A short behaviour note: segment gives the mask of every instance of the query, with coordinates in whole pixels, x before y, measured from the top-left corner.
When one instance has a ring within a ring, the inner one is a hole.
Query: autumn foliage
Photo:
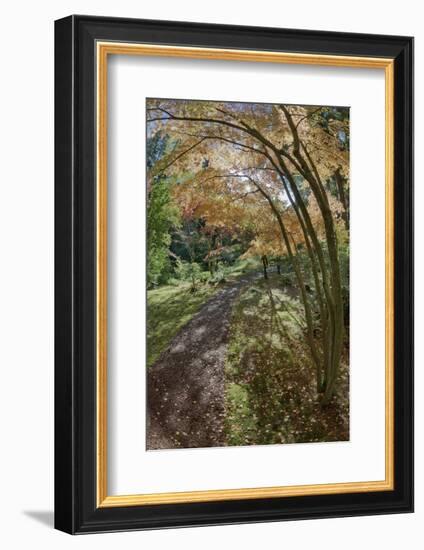
[[[341,270],[341,256],[348,249],[349,235],[349,112],[346,108],[176,100],[148,99],[147,104],[147,120],[149,135],[154,137],[159,153],[152,153],[153,162],[148,163],[147,177],[150,200],[160,201],[159,191],[172,200],[178,211],[169,211],[175,236],[180,231],[188,247],[199,246],[190,240],[190,231],[181,230],[196,224],[196,235],[202,235],[205,251],[202,258],[212,272],[225,250],[229,235],[246,243],[241,257],[255,257],[278,263],[282,259],[290,264],[294,277],[294,285],[302,305],[306,342],[316,375],[316,388],[321,404],[330,403],[337,384],[340,364],[347,339],[348,298]],[[169,248],[168,228],[164,228],[162,250]],[[161,256],[161,262],[173,262],[172,255]]]

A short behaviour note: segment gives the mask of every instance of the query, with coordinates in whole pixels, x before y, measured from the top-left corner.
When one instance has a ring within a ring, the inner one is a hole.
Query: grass
[[[260,261],[255,258],[247,258],[242,260],[239,260],[232,266],[228,268],[228,278],[234,280],[238,278],[244,274],[252,272],[261,270],[262,268]]]
[[[272,273],[267,281],[259,279],[241,291],[233,310],[229,345],[226,363],[226,418],[225,425],[227,445],[271,444],[322,441],[348,440],[348,408],[347,367],[343,367],[339,393],[331,406],[323,408],[318,404],[315,386],[315,374],[306,349],[301,305],[293,288],[284,284],[282,277]]]
[[[147,292],[148,315],[147,330],[147,365],[150,366],[156,361],[160,354],[168,345],[172,339],[177,333],[193,316],[208,299],[215,293],[216,289],[212,286],[204,284],[198,286],[198,288],[195,292],[191,292],[189,283],[182,282],[177,286],[167,285]]]
[[[332,403],[324,408],[320,406],[316,392],[315,374],[306,345],[303,311],[298,295],[287,276],[280,276],[272,272],[267,280],[261,278],[255,279],[242,289],[234,304],[232,315],[225,371],[226,382],[225,401],[226,407],[225,430],[227,445],[252,445],[349,440],[348,369],[346,360],[342,366],[338,391]],[[247,273],[260,270],[260,264],[251,260],[244,260],[225,270],[221,279],[205,279],[192,293],[190,283],[177,280],[170,284],[147,292],[148,303],[147,360],[149,367],[155,362],[177,333],[222,286],[241,277]]]
[[[148,290],[147,295],[148,320],[147,325],[147,366],[151,366],[158,358],[161,352],[165,350],[173,338],[178,332],[195,314],[208,299],[220,288],[220,284],[233,281],[247,273],[259,269],[259,263],[250,257],[249,259],[240,260],[233,265],[221,270],[221,276],[209,282],[209,273],[203,272],[203,282],[198,284],[195,292],[190,291],[191,287],[189,282],[173,279],[173,284],[165,285],[153,290]]]

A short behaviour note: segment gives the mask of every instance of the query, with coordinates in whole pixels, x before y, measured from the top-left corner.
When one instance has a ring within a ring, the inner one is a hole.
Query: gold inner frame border
[[[97,82],[96,96],[97,106],[97,141],[96,160],[97,220],[96,225],[97,241],[96,266],[97,284],[96,307],[97,332],[96,339],[96,377],[97,385],[96,435],[97,507],[140,506],[144,505],[203,502],[282,497],[383,491],[394,490],[394,265],[394,64],[394,60],[389,58],[379,58],[279,52],[158,45],[135,43],[96,41]],[[120,495],[109,496],[107,488],[107,241],[107,65],[109,55],[128,55],[257,62],[360,68],[385,69],[385,246],[385,356],[385,480],[321,484],[208,490],[180,492]]]

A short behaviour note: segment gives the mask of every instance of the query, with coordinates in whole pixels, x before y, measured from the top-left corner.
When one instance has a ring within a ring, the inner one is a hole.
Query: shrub
[[[201,268],[199,264],[195,262],[188,262],[178,259],[176,263],[175,270],[177,276],[180,280],[189,281],[191,282],[191,290],[193,291],[197,290],[197,284],[200,280],[202,272]]]

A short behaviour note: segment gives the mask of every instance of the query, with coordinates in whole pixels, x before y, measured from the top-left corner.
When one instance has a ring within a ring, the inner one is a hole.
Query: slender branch
[[[246,131],[243,127],[227,121],[221,119],[217,119],[206,117],[199,117],[179,116],[171,113],[162,108],[156,108],[165,113],[168,117],[159,118],[156,120],[169,120],[171,119],[177,121],[205,122],[213,124],[220,124],[242,131]],[[153,121],[155,119],[148,119],[147,122]]]
[[[304,116],[299,119],[296,125],[296,129],[298,128],[301,123],[302,122],[306,119],[310,118],[311,117],[316,113],[320,111],[323,108],[321,107],[318,108]]]
[[[180,153],[170,162],[164,167],[159,170],[158,174],[162,173],[175,163],[178,160],[186,154],[191,151],[203,142],[204,142],[206,138],[203,138],[199,140],[199,141]]]
[[[259,193],[259,191],[257,188],[256,190],[247,192],[243,194],[232,199],[230,202],[234,202],[238,200],[242,199],[248,196],[254,194]]]

